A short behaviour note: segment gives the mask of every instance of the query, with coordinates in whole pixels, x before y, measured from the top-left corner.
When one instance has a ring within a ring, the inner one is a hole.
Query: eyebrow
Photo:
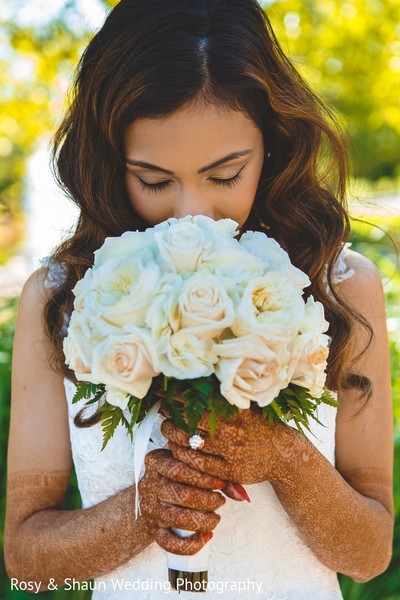
[[[199,174],[201,174],[211,169],[219,166],[225,163],[241,157],[249,155],[252,152],[253,148],[243,150],[231,153],[222,158],[215,161],[203,167],[196,172]],[[164,168],[146,162],[133,160],[134,159],[126,159],[126,163],[133,166],[136,166],[151,170],[162,172],[169,175],[174,175],[174,172]]]

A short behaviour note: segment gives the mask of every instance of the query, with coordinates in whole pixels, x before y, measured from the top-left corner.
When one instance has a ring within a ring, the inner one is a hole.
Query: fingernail
[[[213,537],[213,533],[211,532],[209,532],[203,535],[203,539],[204,543],[206,543]]]
[[[168,441],[167,445],[171,448],[173,447],[173,442],[172,441]]]
[[[216,479],[213,487],[216,489],[221,489],[221,490],[225,488],[226,486],[226,482],[224,480],[220,479]]]
[[[241,484],[237,483],[233,483],[233,485],[238,494],[245,500],[250,503],[251,501],[245,489]]]

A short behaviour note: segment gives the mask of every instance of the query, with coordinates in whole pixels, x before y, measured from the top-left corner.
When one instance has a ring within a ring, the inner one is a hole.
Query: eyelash
[[[145,182],[138,177],[141,190],[155,193],[155,192],[164,190],[171,182],[170,180],[163,182],[153,184],[149,184]],[[229,179],[225,179],[209,178],[213,183],[218,186],[222,186],[230,188],[239,182],[241,178],[241,172],[245,165],[244,165],[236,175]]]

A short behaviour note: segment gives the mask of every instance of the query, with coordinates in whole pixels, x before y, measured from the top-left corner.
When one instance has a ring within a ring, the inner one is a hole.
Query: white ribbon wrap
[[[141,423],[137,424],[133,429],[134,448],[135,495],[135,519],[141,514],[140,507],[138,485],[154,423],[157,418],[158,411],[161,405],[161,401],[158,401],[149,411]],[[167,552],[168,562],[168,568],[180,571],[198,572],[208,570],[210,551],[210,544],[206,544],[199,552],[192,556],[178,555]],[[183,530],[179,529],[173,529],[174,532],[182,537],[189,537],[195,533],[194,531]]]
[[[209,542],[194,555],[177,555],[167,551],[167,564],[169,569],[173,569],[178,571],[195,572],[199,572],[208,571],[209,566],[210,552],[211,547]],[[191,531],[173,528],[171,528],[173,532],[182,537],[190,537],[196,533],[195,531]]]
[[[138,484],[140,479],[145,457],[150,439],[153,426],[156,419],[158,411],[161,405],[161,401],[159,401],[152,406],[143,420],[139,424],[135,425],[133,432],[134,446],[134,462],[135,484],[135,518],[137,519],[140,514],[140,508]]]

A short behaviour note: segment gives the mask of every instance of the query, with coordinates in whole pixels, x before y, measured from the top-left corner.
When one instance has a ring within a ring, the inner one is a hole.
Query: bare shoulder
[[[70,468],[70,448],[68,426],[68,408],[65,395],[63,375],[53,370],[50,362],[52,347],[47,335],[44,316],[44,308],[50,296],[51,288],[46,286],[47,268],[41,268],[34,272],[25,283],[21,294],[16,324],[13,351],[12,374],[11,412],[8,463],[10,472],[29,469],[59,469]],[[40,431],[42,435],[33,435]]]
[[[335,285],[339,295],[348,303],[356,308],[359,312],[363,312],[363,309],[371,310],[373,307],[382,309],[384,305],[383,288],[380,272],[371,260],[359,253],[346,248],[343,259],[346,264],[347,270],[352,274]]]
[[[37,310],[39,306],[43,306],[48,300],[50,296],[51,288],[47,285],[48,269],[45,267],[41,267],[32,273],[25,283],[22,290],[20,300],[20,306],[27,308],[31,307],[33,310]]]

